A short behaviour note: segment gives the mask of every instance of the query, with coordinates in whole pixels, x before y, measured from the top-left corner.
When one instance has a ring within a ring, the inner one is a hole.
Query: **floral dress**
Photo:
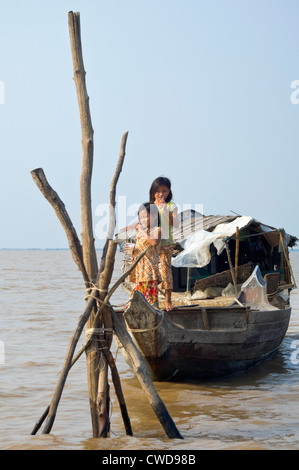
[[[136,290],[140,291],[145,297],[150,304],[156,306],[158,303],[158,285],[161,281],[159,269],[159,263],[160,261],[157,249],[153,246],[141,235],[137,235],[137,239],[132,258],[132,262],[146,247],[148,250],[144,256],[143,256],[129,276],[129,281],[135,283],[132,293]]]

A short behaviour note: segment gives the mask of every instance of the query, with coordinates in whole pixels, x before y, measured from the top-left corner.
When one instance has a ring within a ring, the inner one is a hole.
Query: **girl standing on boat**
[[[173,282],[171,265],[171,261],[173,253],[173,239],[172,235],[173,227],[179,227],[179,221],[176,204],[172,200],[171,181],[165,177],[158,177],[152,183],[149,194],[150,202],[154,203],[158,209],[161,222],[161,238],[160,261],[160,269],[162,281],[162,286],[165,291],[165,307],[167,311],[173,310],[174,307],[171,299],[173,286]]]
[[[141,259],[129,276],[129,281],[135,283],[132,293],[136,290],[140,291],[151,305],[158,307],[158,284],[161,282],[159,268],[159,249],[161,242],[160,215],[155,205],[156,204],[146,203],[139,207],[138,216],[139,222],[136,227],[137,230],[136,241],[132,257],[132,261],[146,248],[148,249],[146,253]]]

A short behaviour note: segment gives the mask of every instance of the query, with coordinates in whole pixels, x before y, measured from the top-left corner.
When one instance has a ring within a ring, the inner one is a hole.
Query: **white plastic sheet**
[[[172,261],[172,265],[175,267],[203,267],[210,263],[211,258],[210,247],[211,243],[214,243],[218,255],[221,254],[225,246],[224,239],[235,234],[237,226],[240,229],[248,225],[253,219],[249,216],[242,216],[231,222],[217,225],[212,232],[201,230],[193,234],[180,243],[184,250],[175,257]]]
[[[218,235],[202,230],[190,236],[180,244],[185,249],[180,253],[173,259],[172,264],[175,267],[203,267],[207,265],[210,261],[211,257],[210,248],[210,244],[217,239]]]
[[[227,223],[220,224],[216,226],[212,233],[218,233],[218,240],[214,241],[214,245],[217,250],[217,254],[220,255],[225,247],[224,238],[233,236],[236,232],[237,226],[240,229],[245,227],[252,222],[253,218],[249,216],[241,216],[231,222]]]

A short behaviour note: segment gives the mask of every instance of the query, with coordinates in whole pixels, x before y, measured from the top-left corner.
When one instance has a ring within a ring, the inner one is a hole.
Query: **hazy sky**
[[[118,185],[118,222],[130,221],[136,204],[147,201],[150,184],[156,176],[165,175],[171,179],[175,202],[182,208],[203,206],[204,214],[230,215],[232,211],[255,218],[299,237],[298,203],[299,199],[298,171],[299,167],[299,93],[292,86],[299,87],[299,0],[58,0],[46,1],[22,0],[0,1],[1,58],[0,63],[0,152],[1,158],[0,201],[0,248],[67,248],[66,237],[52,208],[38,190],[30,175],[32,169],[42,166],[50,183],[63,200],[77,230],[80,235],[80,211],[81,133],[68,30],[68,11],[80,11],[83,51],[95,144],[92,192],[94,223],[97,247],[101,246],[105,204],[108,200],[110,182],[116,165],[123,133],[129,131],[125,164]]]

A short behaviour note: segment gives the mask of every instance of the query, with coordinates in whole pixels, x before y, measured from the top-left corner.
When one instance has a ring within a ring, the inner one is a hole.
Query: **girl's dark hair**
[[[170,180],[166,177],[159,177],[155,179],[152,184],[149,192],[149,196],[150,202],[154,202],[155,198],[155,194],[160,186],[165,186],[169,189],[169,193],[167,199],[166,197],[166,202],[170,202],[173,197],[171,189],[171,184]]]
[[[141,205],[138,210],[138,219],[139,217],[139,213],[145,210],[149,213],[147,214],[156,215],[157,217],[157,225],[159,228],[161,224],[160,221],[160,215],[157,207],[154,203],[148,202],[146,202]]]

